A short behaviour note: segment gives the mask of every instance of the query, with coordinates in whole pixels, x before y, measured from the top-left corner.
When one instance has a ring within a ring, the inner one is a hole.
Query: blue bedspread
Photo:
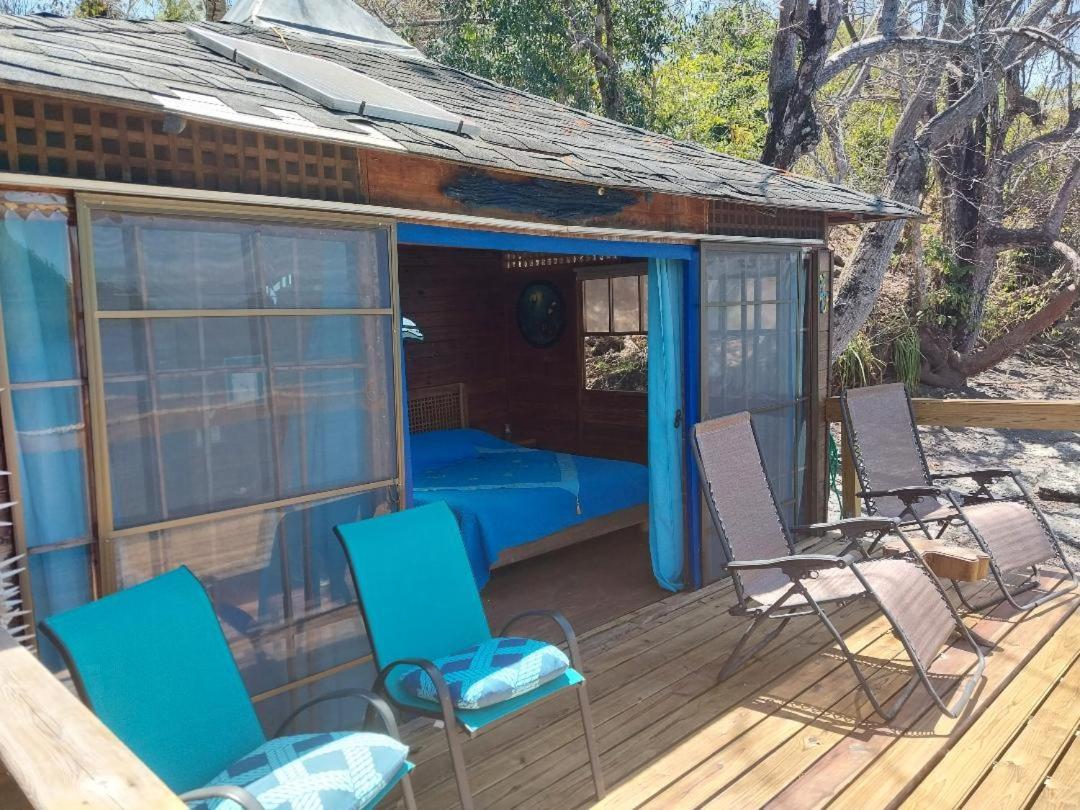
[[[446,502],[457,516],[478,588],[487,583],[491,566],[502,550],[530,542],[584,521],[648,502],[648,475],[646,466],[634,463],[522,448],[477,430],[450,430],[418,434],[411,437],[415,503],[419,505],[441,500]]]

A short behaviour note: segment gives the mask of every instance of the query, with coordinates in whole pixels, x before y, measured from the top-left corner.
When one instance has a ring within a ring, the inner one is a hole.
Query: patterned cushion
[[[268,741],[216,776],[207,786],[231,785],[245,788],[259,800],[265,810],[342,810],[365,807],[395,781],[405,762],[409,750],[405,745],[385,735],[365,732],[355,733],[340,732],[289,736]],[[235,802],[225,799],[215,799],[194,806],[199,810],[242,810]]]
[[[559,648],[540,641],[508,637],[491,639],[471,647],[457,654],[438,659],[432,662],[445,677],[454,707],[465,710],[483,708],[525,694],[562,675],[569,668],[569,659]],[[438,698],[431,678],[418,667],[405,671],[397,684],[405,693],[422,700],[437,702]]]

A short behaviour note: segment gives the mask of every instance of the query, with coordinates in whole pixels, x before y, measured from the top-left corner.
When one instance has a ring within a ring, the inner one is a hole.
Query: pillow
[[[217,775],[207,786],[231,785],[245,788],[268,810],[295,808],[318,808],[322,810],[354,810],[359,807],[365,807],[388,790],[401,776],[409,749],[404,744],[386,735],[367,732],[335,732],[297,735],[270,740],[245,756]],[[199,803],[193,810],[242,810],[237,803],[226,799],[210,799]]]
[[[414,471],[421,472],[478,457],[477,446],[487,446],[494,438],[481,431],[470,429],[453,429],[410,434],[411,457]]]
[[[494,638],[471,647],[457,654],[437,659],[432,662],[442,673],[450,690],[452,703],[456,708],[466,710],[484,708],[530,692],[562,675],[569,667],[569,660],[562,650],[545,642],[514,637]],[[429,676],[419,668],[411,668],[397,682],[400,689],[414,698],[432,702],[438,701],[434,684]]]

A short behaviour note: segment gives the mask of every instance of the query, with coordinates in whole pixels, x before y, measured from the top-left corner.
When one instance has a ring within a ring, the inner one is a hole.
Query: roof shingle
[[[753,205],[887,217],[915,217],[919,211],[885,199],[722,154],[567,107],[431,61],[412,59],[373,48],[351,47],[289,35],[288,48],[342,64],[479,124],[482,133],[476,139],[399,122],[370,120],[366,124],[410,153],[558,179],[672,194],[727,199]],[[177,91],[213,96],[235,111],[281,123],[270,107],[295,113],[333,134],[355,138],[358,129],[343,117],[196,44],[180,23],[0,16],[0,83],[43,90],[58,89],[107,100],[165,108],[161,98],[177,97]],[[226,23],[204,23],[206,27],[229,36],[282,48],[282,39],[272,32]]]

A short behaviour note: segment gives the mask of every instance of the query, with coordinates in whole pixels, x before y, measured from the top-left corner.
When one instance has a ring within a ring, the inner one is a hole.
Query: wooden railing
[[[133,808],[162,808],[166,810],[183,810],[186,806],[30,652],[13,640],[6,631],[0,630],[0,807],[64,810],[71,808],[122,810]],[[5,784],[4,771],[9,775]]]
[[[1013,400],[991,399],[919,399],[912,400],[917,424],[958,428],[969,427],[1023,430],[1080,431],[1080,400]],[[858,482],[846,434],[842,424],[839,398],[833,397],[827,401],[826,418],[831,422],[841,422],[842,499],[845,516],[858,515],[862,508],[857,496]]]

